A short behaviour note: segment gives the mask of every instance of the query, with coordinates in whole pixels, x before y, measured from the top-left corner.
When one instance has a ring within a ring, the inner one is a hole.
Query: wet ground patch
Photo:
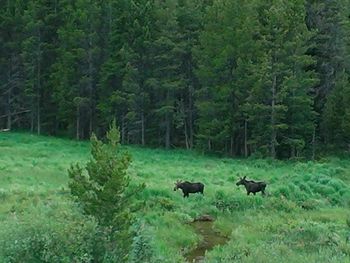
[[[190,224],[193,228],[197,235],[201,235],[201,240],[197,247],[192,250],[187,254],[185,256],[187,261],[193,263],[191,262],[196,262],[196,263],[204,261],[205,253],[210,250],[219,245],[223,245],[230,240],[221,234],[213,228],[213,218],[205,215],[200,217]]]

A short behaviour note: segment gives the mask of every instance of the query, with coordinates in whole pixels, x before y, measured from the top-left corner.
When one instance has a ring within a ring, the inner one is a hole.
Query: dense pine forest
[[[92,132],[103,135],[112,120],[116,120],[120,130],[122,143],[171,148],[178,147],[239,156],[270,156],[274,158],[312,158],[325,147],[348,151],[350,147],[350,45],[350,4],[348,0],[233,0],[43,0],[0,0],[0,129],[25,130],[40,134],[74,137],[79,140],[89,138]]]

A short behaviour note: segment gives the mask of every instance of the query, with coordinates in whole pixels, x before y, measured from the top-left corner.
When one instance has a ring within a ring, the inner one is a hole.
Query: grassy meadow
[[[327,157],[314,162],[299,162],[252,159],[250,160],[210,157],[182,150],[169,151],[136,147],[127,147],[133,159],[129,172],[133,185],[144,182],[147,188],[135,196],[137,206],[135,228],[136,235],[130,257],[132,262],[185,262],[185,255],[200,243],[201,238],[188,223],[200,215],[209,214],[215,218],[214,229],[230,239],[225,245],[216,247],[206,253],[205,262],[350,262],[350,158]],[[72,162],[84,163],[89,157],[89,143],[56,138],[17,133],[0,133],[0,262],[23,262],[17,259],[38,248],[38,255],[32,256],[31,262],[89,262],[86,251],[91,250],[93,245],[90,241],[95,225],[91,219],[82,216],[77,205],[72,202],[67,185],[68,179],[67,169]],[[247,196],[244,187],[236,187],[238,175],[267,182],[267,196]],[[202,181],[205,185],[205,195],[195,194],[184,200],[180,191],[173,192],[174,182],[179,180]]]

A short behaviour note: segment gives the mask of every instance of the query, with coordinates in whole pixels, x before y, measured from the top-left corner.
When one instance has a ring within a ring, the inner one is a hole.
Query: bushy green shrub
[[[349,229],[350,229],[350,217],[349,215],[346,219],[346,224]]]
[[[278,198],[276,197],[272,197],[268,199],[266,203],[266,207],[268,210],[272,210],[283,211],[289,213],[296,211],[298,208],[297,204],[294,202],[283,197]]]
[[[77,217],[75,218],[51,218],[50,222],[42,218],[28,218],[23,222],[15,220],[7,225],[0,234],[0,257],[6,262],[12,262],[41,263],[39,262],[58,263],[72,262],[81,263],[92,262],[95,257],[98,234],[96,224],[92,221]]]
[[[0,188],[0,199],[1,201],[5,201],[6,199],[9,195],[8,191],[4,190],[6,189]]]
[[[127,170],[131,161],[131,156],[120,147],[120,134],[114,121],[106,135],[107,139],[107,143],[103,143],[93,134],[91,137],[91,158],[84,168],[78,164],[71,164],[68,172],[70,180],[69,185],[72,195],[83,210],[85,215],[94,217],[100,228],[111,244],[111,247],[104,247],[106,257],[102,260],[114,262],[123,262],[127,259],[132,241],[132,236],[130,232],[130,227],[132,224],[131,202],[134,195],[144,188],[144,184],[136,188],[129,188],[130,179],[127,173]]]
[[[306,199],[308,200],[301,201],[299,204],[300,207],[306,210],[313,210],[317,208],[319,204],[316,200],[312,199]]]
[[[171,199],[167,198],[158,197],[153,199],[156,205],[160,207],[160,208],[164,210],[171,211],[175,209],[176,207],[176,205]]]
[[[222,211],[242,211],[250,209],[256,209],[262,207],[263,203],[263,198],[260,196],[254,196],[254,198],[250,198],[245,195],[239,196],[233,196],[227,195],[223,192],[221,191],[217,191],[215,196],[214,203],[214,204],[217,208],[218,209]]]
[[[140,263],[138,262],[147,263],[152,263],[153,252],[151,242],[152,238],[149,233],[145,230],[145,226],[144,223],[138,223],[134,225],[135,230],[134,231],[136,232],[134,236],[132,246],[131,248],[130,259],[129,261],[132,263]]]
[[[350,190],[347,190],[341,197],[341,204],[346,207],[349,208],[350,208]]]

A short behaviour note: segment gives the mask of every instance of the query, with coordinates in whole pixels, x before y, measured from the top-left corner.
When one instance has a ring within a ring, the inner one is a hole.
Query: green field
[[[184,255],[196,247],[201,238],[188,223],[200,215],[209,214],[215,218],[214,229],[230,239],[226,245],[216,247],[206,253],[205,262],[350,262],[350,158],[339,158],[335,157],[323,158],[315,162],[294,162],[266,160],[246,160],[203,156],[195,152],[176,150],[170,151],[132,147],[127,147],[133,159],[129,172],[133,186],[144,181],[146,189],[135,197],[139,205],[136,214],[135,230],[139,234],[135,239],[132,254],[144,254],[149,262],[185,262]],[[39,255],[33,256],[32,262],[89,262],[84,253],[76,252],[90,249],[89,234],[94,227],[93,221],[82,217],[78,207],[71,201],[67,185],[68,179],[67,169],[72,162],[85,162],[89,157],[89,142],[79,142],[55,138],[16,133],[0,133],[0,239],[1,245],[0,250],[1,262],[23,262],[14,259],[20,254],[23,258],[37,247],[43,246],[47,249]],[[243,187],[239,188],[235,185],[239,175],[268,182],[267,196],[247,196]],[[173,192],[174,182],[178,179],[203,182],[205,186],[205,195],[192,195],[184,200],[180,191]],[[136,256],[131,257],[135,262],[139,262]],[[78,255],[73,260],[69,255]]]

